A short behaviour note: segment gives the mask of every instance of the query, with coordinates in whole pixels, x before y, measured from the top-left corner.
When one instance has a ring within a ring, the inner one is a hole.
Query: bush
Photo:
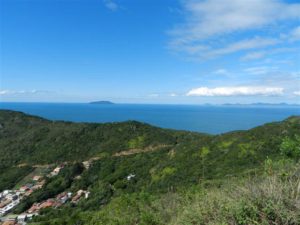
[[[293,158],[298,159],[300,158],[300,136],[296,135],[294,139],[287,137],[284,138],[280,146],[280,150],[282,155]]]

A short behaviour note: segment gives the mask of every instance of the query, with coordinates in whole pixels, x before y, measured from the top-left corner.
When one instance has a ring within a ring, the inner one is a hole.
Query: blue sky
[[[108,100],[125,103],[174,103],[182,104],[227,103],[278,102],[300,103],[300,1],[264,0],[103,0],[0,0],[1,36],[0,101],[39,102],[86,102],[96,100]]]

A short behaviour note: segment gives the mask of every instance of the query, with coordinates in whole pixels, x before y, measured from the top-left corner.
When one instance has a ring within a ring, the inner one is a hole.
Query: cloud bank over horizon
[[[185,95],[190,96],[204,96],[208,97],[219,96],[278,96],[283,94],[284,88],[278,87],[273,87],[253,86],[240,86],[238,87],[217,87],[215,88],[201,87],[194,89],[191,90]]]

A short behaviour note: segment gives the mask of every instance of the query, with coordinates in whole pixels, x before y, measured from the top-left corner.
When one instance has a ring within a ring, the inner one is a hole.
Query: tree
[[[280,151],[282,155],[292,158],[299,159],[300,157],[300,136],[296,135],[294,139],[293,139],[289,137],[284,137],[282,142],[280,146]]]
[[[206,147],[202,147],[200,151],[200,156],[202,163],[202,178],[204,181],[205,169],[205,160],[207,156],[210,152],[210,151],[209,147],[205,146]]]

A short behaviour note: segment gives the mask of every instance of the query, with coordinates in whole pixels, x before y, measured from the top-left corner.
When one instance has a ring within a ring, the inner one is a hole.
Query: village
[[[11,190],[5,190],[0,193],[0,225],[25,225],[35,216],[39,215],[40,211],[43,209],[52,207],[53,208],[58,208],[69,202],[76,204],[82,199],[88,199],[90,192],[85,190],[79,190],[73,193],[71,192],[63,192],[57,195],[53,198],[50,198],[44,201],[34,203],[29,209],[24,212],[20,214],[13,214],[13,209],[25,198],[31,195],[35,191],[41,189],[45,184],[45,177],[40,175],[36,175],[31,178],[30,182],[26,183],[17,189]],[[65,164],[61,164],[53,169],[46,177],[52,177],[58,175],[63,168]],[[84,167],[87,169],[89,168],[90,164],[89,162],[83,162]]]
[[[62,192],[53,197],[40,202],[33,203],[29,209],[19,214],[14,214],[13,209],[25,198],[31,195],[35,191],[43,188],[46,183],[46,178],[56,177],[61,171],[68,163],[63,163],[55,166],[53,165],[52,169],[43,173],[40,172],[29,177],[26,183],[17,188],[10,190],[5,190],[0,193],[0,225],[25,225],[34,217],[40,214],[40,211],[47,208],[58,208],[68,203],[76,204],[82,199],[89,199],[90,192],[86,190],[78,190],[73,192],[67,191]],[[99,160],[99,157],[95,157],[81,163],[86,171],[89,169],[93,163],[95,161]],[[129,173],[124,179],[129,181],[135,177],[135,174]],[[74,179],[81,179],[80,174]]]

